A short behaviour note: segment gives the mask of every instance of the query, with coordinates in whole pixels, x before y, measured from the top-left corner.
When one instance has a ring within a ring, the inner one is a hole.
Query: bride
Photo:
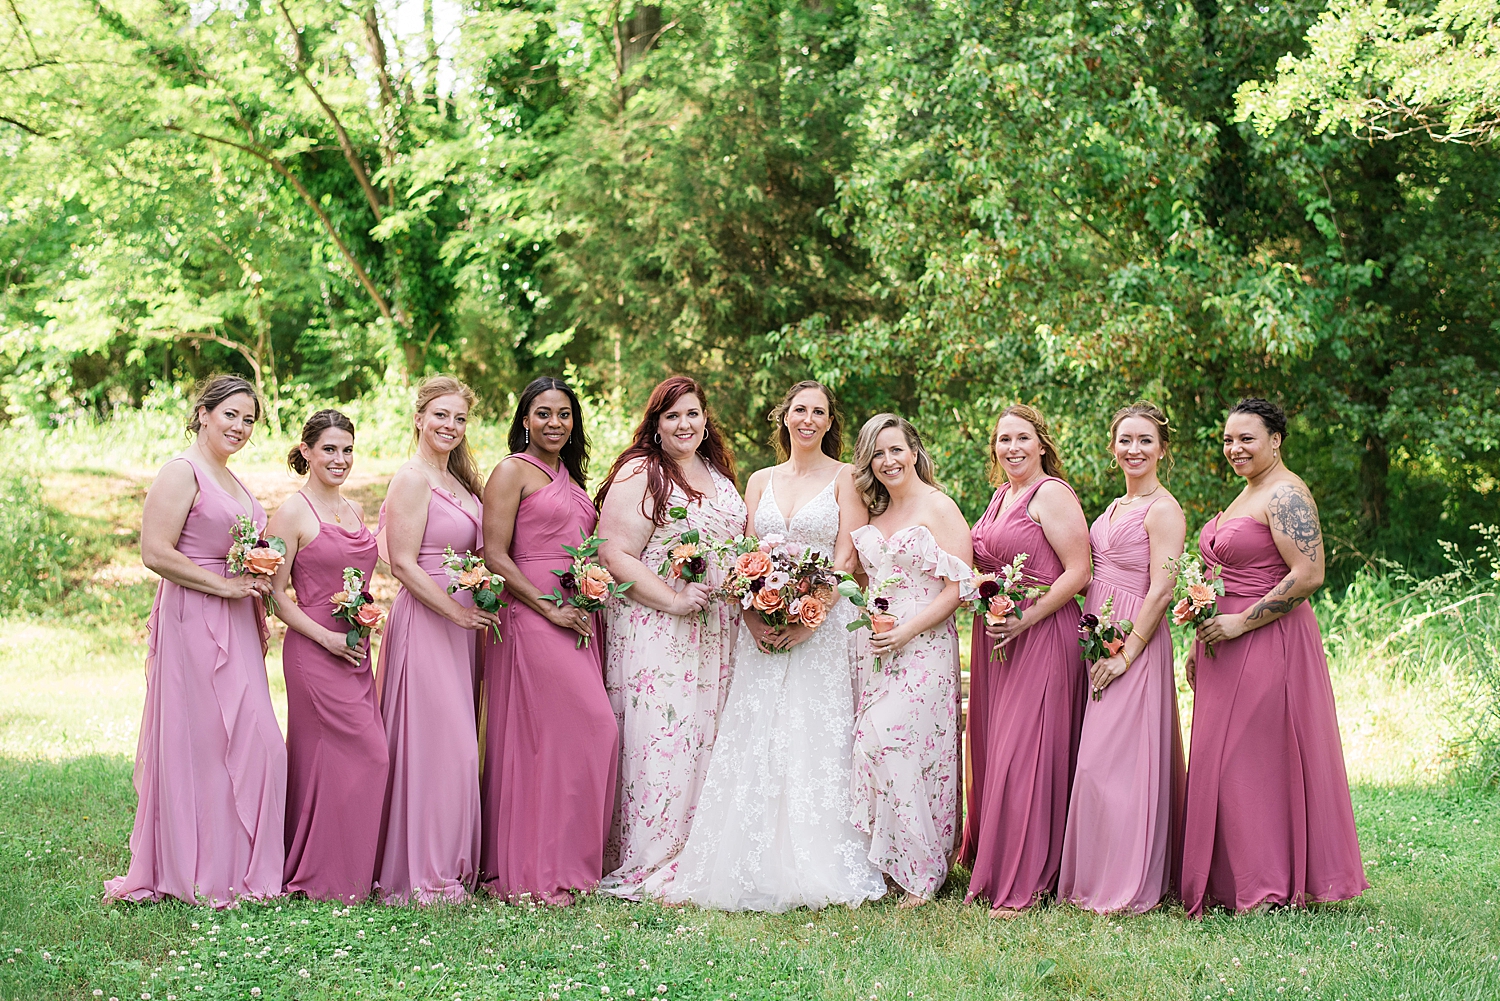
[[[665,902],[690,902],[706,908],[779,912],[802,906],[816,909],[834,903],[853,906],[885,895],[883,874],[868,861],[869,841],[849,821],[854,700],[845,628],[855,615],[848,601],[840,600],[817,630],[797,624],[773,633],[754,610],[746,610],[735,653],[733,680],[689,839],[656,895]],[[782,464],[754,472],[747,486],[751,533],[763,538],[782,534],[793,548],[809,546],[831,556],[841,571],[857,565],[849,531],[868,522],[868,513],[854,486],[850,467],[839,460],[843,437],[832,393],[815,381],[794,384],[771,416]]]

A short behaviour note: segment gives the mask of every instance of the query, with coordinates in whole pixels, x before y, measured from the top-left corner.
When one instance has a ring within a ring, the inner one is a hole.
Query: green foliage
[[[1500,7],[1494,0],[1441,0],[1426,14],[1376,0],[1335,0],[1307,33],[1308,52],[1303,56],[1285,55],[1276,65],[1277,78],[1266,85],[1256,79],[1242,83],[1237,93],[1237,121],[1252,120],[1259,132],[1268,133],[1290,118],[1313,117],[1316,133],[1343,125],[1362,137],[1385,140],[1419,132],[1438,141],[1478,145],[1492,141],[1500,128]]]
[[[1500,530],[1493,526],[1473,526],[1483,540],[1475,557],[1464,556],[1452,543],[1442,546],[1451,568],[1445,573],[1421,579],[1393,562],[1358,574],[1340,601],[1323,600],[1320,611],[1330,658],[1349,663],[1378,664],[1411,680],[1427,683],[1454,678],[1466,696],[1457,711],[1460,732],[1449,749],[1460,776],[1489,788],[1500,785]]]
[[[92,554],[71,518],[44,500],[39,482],[27,474],[13,472],[0,479],[0,611],[41,608],[59,600],[72,584],[71,577]]]

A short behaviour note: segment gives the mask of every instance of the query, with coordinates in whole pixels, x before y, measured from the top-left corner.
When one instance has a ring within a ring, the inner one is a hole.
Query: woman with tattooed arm
[[[1304,482],[1281,461],[1288,423],[1280,406],[1254,398],[1241,400],[1229,412],[1223,434],[1224,457],[1247,484],[1229,508],[1203,527],[1198,545],[1205,564],[1222,577],[1226,593],[1218,602],[1219,614],[1201,626],[1187,662],[1187,675],[1195,693],[1186,801],[1182,882],[1183,901],[1189,915],[1200,916],[1213,903],[1238,911],[1348,899],[1368,888],[1362,867],[1327,664],[1316,619],[1306,600],[1324,580],[1325,552],[1316,506]]]

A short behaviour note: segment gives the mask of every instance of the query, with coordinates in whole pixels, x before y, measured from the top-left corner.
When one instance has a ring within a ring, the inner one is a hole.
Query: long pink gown
[[[1068,805],[1088,685],[1078,643],[1079,609],[1071,600],[1045,620],[1034,622],[1004,649],[1004,659],[991,660],[992,644],[979,617],[972,626],[970,708],[968,734],[972,781],[968,789],[962,857],[973,869],[966,899],[986,898],[992,907],[1025,908],[1057,888]],[[1046,478],[1030,486],[1003,514],[1000,509],[1010,485],[1001,486],[972,532],[976,565],[981,572],[994,572],[1025,552],[1027,579],[1049,586],[1062,574],[1063,564],[1026,508]]]
[[[594,637],[589,646],[576,647],[577,633],[560,628],[516,599],[501,613],[504,642],[487,644],[485,658],[486,735],[482,790],[481,880],[488,891],[511,899],[529,893],[534,900],[571,903],[570,889],[591,890],[603,875],[603,853],[613,811],[618,735],[614,714],[604,687],[602,616],[594,616]],[[597,515],[588,494],[571,479],[565,466],[555,472],[525,452],[517,455],[551,476],[551,485],[520,500],[509,554],[526,578],[545,595],[559,586],[554,570],[566,570],[573,561],[561,547],[577,545],[596,528]]]
[[[608,643],[605,656],[606,686],[619,730],[619,769],[611,832],[605,848],[605,892],[632,899],[657,894],[671,875],[666,872],[686,843],[703,785],[730,681],[733,650],[740,617],[738,603],[711,602],[705,612],[677,616],[632,602],[628,593],[608,610]],[[682,532],[696,527],[705,540],[725,540],[744,532],[747,509],[733,482],[714,471],[715,494],[689,505],[680,490],[674,490],[669,503],[687,508],[687,518],[655,528],[640,558],[648,568],[659,567]],[[710,584],[718,584],[721,575],[711,570]]]
[[[1182,880],[1183,903],[1190,915],[1199,916],[1213,903],[1241,912],[1265,903],[1299,905],[1355,898],[1367,887],[1352,809],[1327,662],[1314,612],[1305,601],[1280,619],[1217,646],[1211,658],[1199,643],[1186,799]],[[1217,607],[1226,614],[1246,611],[1289,573],[1267,526],[1245,516],[1222,523],[1217,515],[1201,531],[1199,547],[1206,566],[1219,567],[1226,590]]]
[[[225,908],[241,897],[262,899],[282,892],[284,798],[286,787],[286,751],[271,702],[264,660],[266,629],[260,598],[224,599],[162,579],[148,621],[147,690],[133,774],[138,802],[130,844],[132,856],[128,874],[105,882],[107,897],[137,901],[173,898]],[[235,519],[248,512],[189,457],[177,458],[192,464],[199,491],[175,547],[200,567],[227,577],[225,565]],[[264,530],[266,513],[252,495],[251,520]]]
[[[288,702],[288,778],[284,882],[287,893],[303,892],[312,899],[358,903],[370,895],[388,768],[388,752],[369,655],[355,668],[295,630],[288,630],[282,650]],[[331,596],[343,589],[343,570],[355,566],[370,580],[377,558],[375,537],[361,522],[353,529],[320,520],[319,534],[295,555],[290,574],[300,609],[321,626],[344,634],[350,627],[332,616]],[[307,503],[300,494],[289,503]]]
[[[854,723],[851,816],[855,828],[872,837],[867,859],[906,891],[928,900],[934,898],[948,876],[948,861],[956,836],[959,785],[958,724],[959,642],[953,616],[914,637],[876,671],[868,629],[851,634],[849,648],[859,692]],[[851,537],[869,580],[877,582],[899,574],[902,579],[885,594],[898,621],[907,620],[926,608],[953,580],[961,583],[973,577],[969,566],[941,549],[926,525],[907,526],[886,538],[875,525],[856,528]]]
[[[1143,913],[1158,905],[1173,886],[1180,862],[1180,830],[1185,773],[1176,698],[1171,634],[1164,617],[1145,647],[1126,672],[1086,705],[1063,847],[1058,895],[1078,906],[1100,913],[1127,911]],[[1153,502],[1121,514],[1112,522],[1114,503],[1092,524],[1093,576],[1083,609],[1096,615],[1112,595],[1112,617],[1144,628],[1138,617],[1150,586],[1151,558],[1145,519]]]
[[[481,632],[462,628],[434,612],[403,588],[393,603],[386,625],[377,679],[390,763],[376,864],[375,888],[385,903],[427,903],[464,898],[474,887],[480,854],[479,746],[477,734],[476,694]],[[443,589],[449,585],[442,563],[445,547],[479,554],[482,549],[482,521],[442,489],[432,489],[429,496],[426,525],[416,562]],[[450,598],[472,608],[472,596],[459,590]]]

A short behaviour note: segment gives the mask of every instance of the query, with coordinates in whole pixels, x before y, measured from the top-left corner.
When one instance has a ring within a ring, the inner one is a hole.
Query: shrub
[[[30,475],[11,473],[0,479],[0,610],[32,609],[55,602],[68,590],[70,574],[78,569],[88,556],[87,546],[78,536],[71,517],[45,501],[39,483]]]

